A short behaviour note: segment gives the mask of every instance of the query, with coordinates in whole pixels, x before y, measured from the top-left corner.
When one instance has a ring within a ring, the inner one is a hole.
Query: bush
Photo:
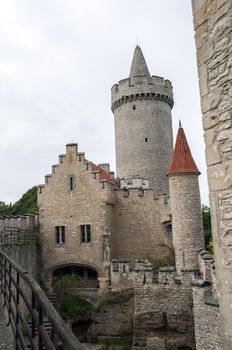
[[[77,315],[91,313],[92,311],[92,306],[86,299],[76,296],[77,297],[72,297],[71,299],[64,301],[60,304],[59,311],[59,313],[64,320],[67,321],[72,319],[76,317]]]

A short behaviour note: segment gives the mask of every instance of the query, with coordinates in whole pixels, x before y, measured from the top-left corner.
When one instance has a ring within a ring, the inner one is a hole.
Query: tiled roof
[[[183,129],[180,125],[177,136],[175,147],[173,152],[172,157],[168,170],[167,174],[168,176],[176,174],[188,173],[195,174],[200,174],[199,170],[192,156],[186,137]]]
[[[114,186],[115,182],[115,179],[111,178],[109,174],[102,168],[101,167],[96,165],[97,164],[92,163],[91,165],[92,167],[92,171],[99,171],[99,179],[102,180],[107,180],[113,184]]]

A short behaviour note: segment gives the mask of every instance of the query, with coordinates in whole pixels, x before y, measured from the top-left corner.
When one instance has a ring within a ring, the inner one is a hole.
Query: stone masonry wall
[[[180,174],[176,175],[169,176],[170,194],[170,202],[172,218],[172,224],[173,244],[175,251],[175,256],[176,268],[179,274],[183,270],[198,270],[198,251],[204,248],[203,226],[202,221],[200,194],[199,191],[198,175],[194,174]]]
[[[91,163],[86,160],[83,154],[77,154],[77,144],[71,144],[66,147],[66,155],[60,156],[60,164],[53,167],[53,174],[45,177],[45,186],[40,187],[38,191],[38,202],[40,210],[40,223],[43,241],[43,266],[44,278],[48,283],[51,282],[53,272],[56,268],[67,265],[83,265],[91,267],[95,269],[100,277],[109,277],[109,268],[104,269],[103,262],[104,257],[103,244],[103,237],[106,227],[111,230],[111,222],[113,199],[113,191],[110,183],[100,181],[98,173],[92,171]],[[91,242],[87,243],[81,242],[80,225],[91,225]],[[55,226],[65,226],[65,244],[56,244],[55,239]],[[74,189],[70,192],[69,183],[69,179],[71,175],[73,178]]]
[[[171,252],[168,247],[172,248],[172,238],[170,233],[165,228],[165,224],[161,224],[163,218],[160,212],[160,207],[162,204],[159,198],[155,199],[153,190],[144,189],[142,194],[138,189],[130,189],[127,191],[120,189],[115,191],[115,199],[113,223],[112,246],[112,259],[124,260],[128,260],[133,264],[136,259],[147,259],[151,258],[155,259],[160,258],[163,253]],[[166,221],[171,218],[167,216]]]
[[[210,292],[211,287],[193,287],[194,316],[196,345],[196,348],[200,350],[221,350],[222,348],[220,332],[219,326],[220,322],[219,318],[220,318],[218,305],[211,302],[209,296],[207,299],[207,292]]]
[[[232,319],[231,315],[232,303],[232,228],[232,148],[232,55],[232,4],[231,0],[192,0],[198,68],[199,80],[201,99],[201,106],[203,117],[203,125],[205,133],[206,155],[208,170],[208,179],[210,194],[210,200],[214,246],[216,269],[218,286],[219,306],[221,317],[221,329],[223,341],[223,349],[228,350],[232,349]]]
[[[143,271],[142,276],[140,271],[138,271],[134,281],[135,301],[134,332],[133,350],[150,350],[157,349],[161,350],[188,349],[195,349],[194,330],[194,325],[192,311],[191,307],[192,303],[191,276],[187,274],[186,279],[181,280],[176,277],[174,272],[167,269],[163,268],[155,279],[152,276],[152,271]]]
[[[121,178],[125,177],[127,178],[132,176],[139,175],[150,179],[151,187],[154,187],[156,194],[168,193],[168,180],[166,176],[166,172],[170,161],[173,144],[172,143],[172,133],[171,110],[170,106],[165,102],[146,99],[130,102],[119,106],[115,111],[115,133],[116,155],[117,175]]]

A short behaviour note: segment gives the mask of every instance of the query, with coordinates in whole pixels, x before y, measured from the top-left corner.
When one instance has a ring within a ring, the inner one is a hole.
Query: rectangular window
[[[81,243],[87,243],[91,242],[91,226],[89,225],[81,225],[80,228],[81,239]]]
[[[65,226],[56,226],[55,229],[55,242],[57,245],[61,245],[65,244]]]
[[[69,176],[68,180],[69,182],[69,190],[71,193],[74,189],[74,176]]]

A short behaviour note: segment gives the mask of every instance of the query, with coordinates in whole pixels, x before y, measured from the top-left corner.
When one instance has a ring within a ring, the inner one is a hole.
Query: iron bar
[[[4,305],[8,309],[9,319],[15,339],[16,350],[26,350],[28,345],[33,350],[56,350],[56,345],[52,342],[57,338],[62,343],[65,350],[84,350],[84,348],[79,342],[65,323],[61,318],[56,310],[47,298],[47,297],[35,279],[26,271],[14,261],[8,257],[4,251],[0,247],[0,271],[1,293],[4,299]],[[15,235],[11,236],[14,242],[26,241],[28,238],[28,234],[26,231],[18,240],[15,229]],[[46,330],[44,325],[45,315],[52,328],[52,334]],[[25,309],[29,314],[30,326],[25,318]],[[31,302],[27,294],[31,293]],[[22,302],[24,306],[24,311],[21,310]],[[9,237],[5,238],[9,241]]]

